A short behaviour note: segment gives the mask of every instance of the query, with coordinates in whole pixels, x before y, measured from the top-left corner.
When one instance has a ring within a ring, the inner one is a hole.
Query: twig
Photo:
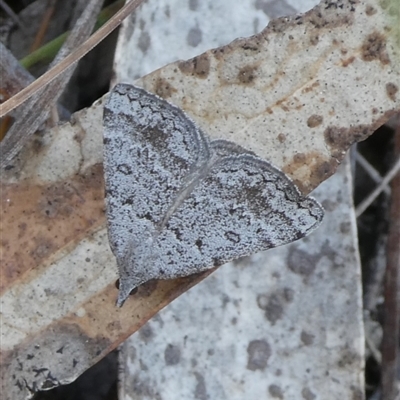
[[[392,168],[382,180],[381,182],[371,194],[359,204],[356,208],[356,217],[359,217],[369,206],[384,189],[389,182],[393,179],[400,169],[400,157],[399,157]]]
[[[27,87],[5,102],[0,107],[0,117],[2,117],[20,105],[34,94],[40,89],[47,85],[68,68],[77,62],[110,33],[120,25],[124,19],[140,5],[145,0],[133,0],[128,3],[111,19],[97,31],[84,43],[77,47],[77,49],[62,60],[62,61],[40,77]]]
[[[390,212],[390,221],[387,250],[387,263],[384,288],[384,317],[382,347],[382,398],[386,400],[395,400],[399,397],[398,386],[397,372],[399,352],[400,314],[400,172],[393,178],[392,185],[392,194]],[[400,122],[398,122],[395,137],[395,154],[399,157],[398,164],[400,159]]]
[[[48,7],[42,19],[39,29],[31,46],[30,51],[31,52],[32,52],[38,49],[41,45],[43,41],[43,39],[47,30],[52,16],[55,10],[55,0],[49,0],[48,3]]]
[[[355,157],[357,162],[368,174],[374,181],[378,184],[382,182],[382,178],[381,176],[375,168],[358,152],[356,152],[356,157]],[[384,192],[388,195],[390,195],[390,190],[389,186],[384,187]]]
[[[371,352],[371,353],[378,365],[381,365],[382,361],[382,357],[381,353],[377,348],[374,343],[370,338],[368,335],[366,335],[365,340],[368,347]]]

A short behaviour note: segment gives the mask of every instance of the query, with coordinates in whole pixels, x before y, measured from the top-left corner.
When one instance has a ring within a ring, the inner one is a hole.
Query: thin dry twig
[[[382,182],[382,178],[378,171],[363,157],[361,153],[357,152],[356,151],[355,159],[356,157],[356,162],[361,166],[374,181],[374,182],[378,184]],[[390,187],[386,185],[383,191],[388,195],[390,195]]]
[[[369,206],[377,197],[400,170],[400,156],[391,169],[386,175],[381,182],[371,194],[359,204],[356,208],[356,217],[359,217]]]
[[[381,365],[382,361],[382,355],[378,348],[375,345],[373,341],[368,335],[366,335],[365,340],[368,347],[376,362],[380,365]]]
[[[55,0],[49,0],[48,2],[47,9],[43,17],[38,31],[36,35],[33,43],[30,49],[30,53],[38,49],[42,43],[50,22],[55,10]]]
[[[0,117],[2,117],[20,105],[28,99],[40,89],[47,85],[67,69],[77,62],[109,34],[121,24],[123,20],[133,12],[144,0],[133,0],[128,3],[105,24],[97,31],[85,42],[76,48],[77,49],[62,60],[62,61],[40,77],[27,87],[5,102],[0,107]]]
[[[385,299],[384,308],[384,317],[382,347],[382,398],[386,400],[394,400],[399,398],[397,373],[399,352],[400,314],[400,210],[400,172],[392,180],[392,193],[390,213],[390,222],[387,249],[387,263],[384,288],[384,295]],[[399,118],[395,138],[395,153],[400,158],[400,120]]]

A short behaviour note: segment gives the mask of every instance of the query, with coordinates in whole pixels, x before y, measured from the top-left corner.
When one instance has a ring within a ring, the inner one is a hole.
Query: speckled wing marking
[[[110,94],[104,109],[104,162],[106,193],[106,208],[109,237],[112,250],[116,257],[120,276],[120,291],[117,304],[122,305],[132,289],[151,279],[170,279],[197,273],[239,257],[287,243],[305,236],[318,226],[323,217],[323,209],[314,199],[302,196],[292,181],[282,172],[252,153],[233,143],[223,140],[209,141],[193,121],[178,108],[164,100],[139,88],[119,83]]]

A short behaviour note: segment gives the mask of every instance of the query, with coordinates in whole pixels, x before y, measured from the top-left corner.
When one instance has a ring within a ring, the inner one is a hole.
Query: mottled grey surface
[[[117,260],[120,277],[120,289],[118,304],[122,305],[132,289],[151,279],[170,279],[197,273],[245,255],[275,247],[298,239],[305,236],[319,225],[323,216],[322,208],[314,199],[303,197],[294,184],[285,174],[260,158],[231,142],[220,140],[209,141],[205,134],[178,108],[158,97],[134,86],[119,84],[110,94],[104,112],[104,162],[106,186],[106,205],[110,243]]]

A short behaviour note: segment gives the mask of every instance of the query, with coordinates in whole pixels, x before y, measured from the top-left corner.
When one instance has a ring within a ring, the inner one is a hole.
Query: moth
[[[253,153],[232,142],[224,140],[211,140],[182,110],[163,99],[140,88],[125,84],[118,84],[109,95],[104,108],[104,163],[106,212],[110,245],[118,265],[120,284],[117,306],[121,306],[133,289],[151,279],[171,279],[201,272],[240,257],[288,243],[306,236],[322,222],[323,209],[314,198],[303,196],[293,182],[281,171]]]

